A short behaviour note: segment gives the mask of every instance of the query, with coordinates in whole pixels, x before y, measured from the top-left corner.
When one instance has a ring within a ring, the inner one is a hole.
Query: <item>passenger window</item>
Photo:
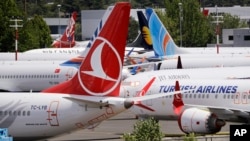
[[[18,116],[22,115],[21,114],[21,111],[18,111]]]

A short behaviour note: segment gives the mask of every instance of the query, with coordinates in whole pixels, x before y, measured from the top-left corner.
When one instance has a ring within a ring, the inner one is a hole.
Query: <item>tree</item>
[[[160,130],[160,126],[158,121],[152,117],[149,118],[144,120],[138,120],[134,126],[134,130],[133,130],[132,134],[128,133],[125,133],[123,136],[124,140],[127,141],[161,141],[164,136],[164,135]]]
[[[222,21],[223,19],[222,28],[225,29],[229,29],[236,28],[247,27],[246,21],[241,21],[239,17],[239,16],[234,15],[234,16],[228,13],[225,13],[223,16],[223,17]]]
[[[138,34],[139,30],[138,32],[139,27],[138,29],[139,26],[137,21],[132,17],[130,17],[129,25],[129,29],[127,42],[129,43],[133,42],[136,38]]]
[[[166,12],[159,12],[157,13],[164,24],[166,28],[171,35],[173,39],[176,43],[177,45],[180,44],[180,33],[182,33],[182,38],[183,46],[187,47],[202,46],[206,46],[206,44],[210,39],[212,36],[212,31],[210,28],[210,24],[207,19],[202,13],[200,10],[200,6],[197,0],[194,0],[182,1],[182,7],[181,7],[183,11],[182,16],[183,16],[182,25],[182,29],[180,30],[180,15],[179,5],[180,1],[166,0],[164,1],[166,9]]]
[[[34,18],[31,19],[26,22],[23,27],[20,31],[20,51],[31,50],[29,49],[39,48],[50,47],[51,43],[52,43],[52,39],[50,35],[50,30],[46,23],[41,16],[35,15]]]
[[[14,0],[3,0],[5,1],[0,1],[0,32],[0,51],[2,52],[6,52],[12,50],[14,50],[15,36],[15,28],[11,28],[10,25],[13,25],[13,22],[10,21],[11,18],[14,18],[21,17],[21,15],[17,8]]]

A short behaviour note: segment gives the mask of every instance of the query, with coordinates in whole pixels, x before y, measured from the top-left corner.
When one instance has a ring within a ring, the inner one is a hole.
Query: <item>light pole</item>
[[[179,7],[179,16],[180,20],[179,18],[180,22],[180,47],[182,47],[182,24],[183,18],[182,11],[183,13],[182,3],[178,3]]]
[[[23,27],[23,25],[18,25],[18,21],[24,21],[19,19],[18,19],[14,19],[9,21],[13,21],[16,23],[14,25],[10,25],[10,27],[14,27],[15,29],[15,59],[17,62],[17,58],[18,46],[18,27]]]
[[[220,31],[219,27],[219,23],[223,23],[223,21],[219,21],[219,17],[221,20],[223,17],[224,16],[219,16],[218,13],[218,9],[217,5],[215,5],[216,11],[216,16],[212,16],[216,18],[216,21],[212,21],[212,23],[216,23],[216,42],[217,54],[219,54],[219,29]]]
[[[61,34],[60,29],[61,31],[60,18],[60,11],[61,5],[59,4],[56,6],[58,7],[58,11],[59,21],[58,34],[59,32],[59,38],[60,42],[59,40],[60,44],[60,49],[61,47]]]

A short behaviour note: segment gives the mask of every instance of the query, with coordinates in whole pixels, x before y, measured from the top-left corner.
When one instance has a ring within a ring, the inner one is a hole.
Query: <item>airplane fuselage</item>
[[[44,89],[60,83],[71,79],[74,75],[77,72],[78,68],[69,66],[60,66],[59,63],[41,62],[32,62],[28,62],[26,63],[22,63],[18,64],[18,63],[2,65],[0,69],[0,91],[40,91]]]
[[[124,99],[115,98],[118,104],[115,106],[103,107],[84,102],[71,99],[73,97],[80,98],[76,95],[58,94],[34,93],[0,93],[1,100],[0,109],[0,128],[8,128],[9,135],[15,138],[20,139],[28,137],[32,140],[40,138],[46,138],[79,129],[93,128],[103,121],[125,110],[124,105],[119,103],[124,101]],[[81,96],[80,99],[95,99],[96,102],[102,101],[104,102],[108,100],[108,98],[100,97],[95,97]]]
[[[182,93],[182,98],[185,105],[183,110],[192,107],[187,105],[200,105],[202,109],[208,110],[209,112],[210,107],[215,108],[210,112],[215,112],[219,118],[232,121],[247,122],[247,120],[242,119],[250,119],[248,112],[250,111],[249,104],[250,106],[250,93],[249,80],[223,80],[215,79],[217,80],[195,79],[190,80],[179,80],[180,90],[190,90],[190,91]],[[174,95],[167,96],[142,102],[145,105],[154,110],[154,111],[147,110],[137,106],[133,106],[130,110],[138,116],[143,118],[152,116],[161,119],[176,119],[179,117],[174,112],[173,108],[173,104]],[[175,91],[175,80],[168,80],[170,81],[160,82],[159,81],[152,85],[152,86],[148,92],[147,95],[163,93],[167,93]],[[123,93],[122,97],[135,97],[137,93],[136,88],[140,87],[123,86],[124,93]],[[213,111],[213,110],[217,108],[217,111]],[[236,109],[238,110],[231,110]]]

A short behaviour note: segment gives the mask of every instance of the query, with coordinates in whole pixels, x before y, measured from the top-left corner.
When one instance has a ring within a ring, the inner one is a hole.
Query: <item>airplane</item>
[[[3,62],[1,63],[0,72],[0,92],[39,92],[46,88],[56,85],[62,82],[70,80],[77,72],[78,69],[81,63],[84,58],[73,58],[66,61],[23,61]],[[128,68],[124,66],[122,70],[122,77],[121,79],[123,80],[130,76],[130,72]]]
[[[94,39],[105,23],[107,18],[112,11],[112,10],[114,6],[109,6],[106,11],[94,33],[91,40],[89,40],[88,44],[84,47],[63,48],[48,48],[34,49],[23,52],[18,52],[17,55],[17,60],[20,61],[42,61],[61,60],[67,60],[83,53],[87,47],[90,47],[91,43]],[[0,60],[3,61],[11,61],[15,59],[16,54],[12,52],[3,52],[5,53],[0,53]],[[125,55],[126,54],[132,49],[135,51],[130,54],[134,55],[138,53],[137,52],[144,50],[144,48],[141,48],[129,46],[130,47],[126,47]],[[66,37],[66,33],[65,31],[65,35]],[[73,28],[68,28],[71,29]]]
[[[226,54],[213,55],[209,54],[180,54],[179,56],[175,55],[163,56],[166,54],[162,54],[164,59],[160,58],[147,58],[147,61],[144,61],[144,63],[140,65],[141,70],[145,71],[149,71],[163,69],[176,69],[179,63],[182,64],[182,68],[195,68],[214,67],[226,67],[245,66],[249,66],[250,64],[249,55],[241,54],[236,55]],[[147,35],[151,33],[148,28],[147,21],[142,11],[137,11],[138,18],[140,23],[140,26],[143,27],[144,31],[148,31],[146,33],[142,33]],[[154,56],[154,51],[150,51],[143,54],[138,54],[136,58],[132,55],[129,56],[129,60],[133,60],[133,62],[138,62],[138,65],[139,65],[140,60],[139,62],[137,58],[142,59],[146,58],[145,55],[151,53],[151,56]],[[170,35],[168,33],[169,39],[169,41],[173,41],[171,42],[173,43],[169,42],[169,47],[176,46],[172,39]],[[135,74],[139,72],[140,72],[137,68],[138,66],[136,66],[131,70],[137,70],[132,72]],[[159,33],[161,29],[157,29],[157,33]],[[151,42],[156,43],[156,39]],[[160,46],[159,44],[156,48]],[[153,23],[157,23],[157,22],[153,22]],[[158,52],[162,52],[161,50]],[[162,55],[158,55],[156,56],[160,56]],[[157,21],[160,22],[159,20]],[[155,26],[158,27],[160,26]],[[154,30],[153,33],[155,32]],[[142,57],[137,57],[140,56]]]
[[[71,58],[67,60],[41,61],[4,61],[0,63],[1,67],[0,68],[0,92],[39,92],[46,88],[56,85],[62,82],[70,80],[76,73],[81,63],[86,57],[88,50],[86,50],[79,56]],[[124,66],[122,70],[122,80],[130,76],[129,69],[128,71],[129,66]],[[133,51],[129,52],[130,53]]]
[[[173,69],[181,69],[200,68],[220,67],[233,67],[246,66],[250,66],[250,58],[242,56],[243,57],[222,57],[210,58],[206,57],[202,58],[188,58],[182,59],[181,56],[176,57],[178,58],[173,58],[165,60],[152,62],[148,62],[141,64],[141,67],[144,68],[144,71],[162,70]]]
[[[40,61],[33,61],[35,60],[27,61],[4,61],[0,62],[1,67],[0,70],[0,92],[39,92],[46,88],[56,85],[64,81],[68,81],[74,76],[78,69],[82,61],[86,56],[88,50],[86,50],[79,56],[74,56],[74,55],[66,61],[62,58],[55,54],[51,53],[51,56],[60,58],[56,60]],[[128,67],[123,67],[122,72],[122,80],[130,76],[130,73]],[[128,54],[131,54],[133,50],[131,50]],[[33,55],[38,55],[34,53]]]
[[[130,57],[137,58],[148,57],[149,61],[154,60],[160,60],[173,58],[177,58],[177,56],[181,56],[184,60],[184,56],[185,58],[189,58],[200,57],[198,58],[205,57],[212,57],[210,56],[217,57],[224,57],[237,56],[241,56],[249,54],[249,50],[245,48],[225,48],[221,49],[220,54],[215,53],[211,48],[211,52],[210,49],[203,50],[205,49],[203,48],[185,48],[183,47],[181,48],[176,45],[171,36],[167,30],[164,26],[155,12],[152,8],[146,8],[146,12],[148,24],[149,32],[150,33],[153,45],[153,51],[149,51],[145,53],[140,54]],[[143,19],[143,17],[145,18],[144,13],[143,15],[142,11],[138,11],[138,16],[139,21]],[[139,15],[140,13],[141,15],[140,17]]]
[[[250,78],[248,72],[250,68],[248,67],[224,67],[220,68],[207,68],[185,69],[160,70],[156,71],[140,73],[129,77],[122,82],[121,97],[133,97],[137,96],[140,88],[145,84],[145,80],[152,77],[156,78],[154,83],[145,95],[155,95],[175,91],[175,81],[180,82],[180,90],[191,90],[181,94],[184,102],[184,108],[178,115],[173,110],[173,106],[171,106],[174,96],[168,96],[152,100],[141,102],[141,106],[133,106],[131,110],[138,118],[154,117],[160,120],[173,119],[178,119],[179,128],[186,133],[190,133],[194,132],[204,134],[209,134],[218,132],[224,125],[225,121],[232,121],[242,123],[249,123],[250,116],[249,115],[250,110],[249,107],[250,102],[249,100],[250,96],[248,83]]]
[[[32,140],[43,139],[52,137],[77,130],[88,129],[92,129],[99,125],[103,121],[108,119],[128,109],[133,105],[138,105],[143,101],[164,96],[166,94],[151,96],[142,96],[134,98],[123,98],[119,97],[121,78],[121,70],[122,68],[128,28],[130,8],[130,3],[126,2],[116,2],[114,9],[103,28],[98,35],[98,37],[94,40],[89,52],[76,73],[70,80],[46,89],[39,93],[0,93],[0,96],[2,101],[0,105],[0,115],[1,119],[0,124],[0,128],[8,128],[9,135],[13,137],[14,140]],[[153,76],[141,91],[147,92],[153,83],[155,79]],[[181,91],[168,93],[172,95]]]
[[[75,46],[76,45],[75,36],[75,24],[77,16],[77,12],[75,10],[72,14],[67,27],[66,28],[62,36],[61,35],[58,39],[54,40],[51,46],[57,48],[70,48]],[[86,41],[85,46],[89,43],[87,42]]]

